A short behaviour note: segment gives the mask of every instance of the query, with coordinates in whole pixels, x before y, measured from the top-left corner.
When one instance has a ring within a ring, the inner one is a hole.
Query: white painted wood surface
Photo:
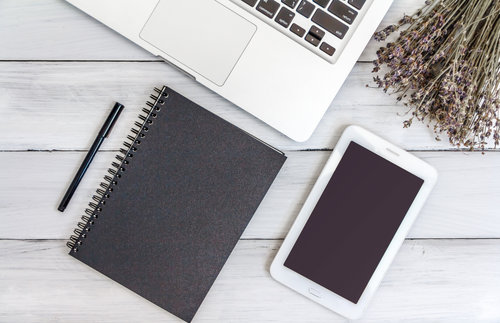
[[[283,150],[316,149],[332,149],[346,125],[358,124],[385,136],[404,148],[413,150],[452,149],[446,140],[436,141],[434,134],[423,125],[415,122],[411,129],[403,129],[406,108],[395,105],[395,98],[387,95],[378,89],[366,88],[371,79],[371,64],[361,63],[356,66],[310,140],[304,143],[294,142],[209,90],[198,84],[162,62],[0,62],[0,97],[4,102],[0,144],[3,149],[16,150],[31,149],[56,150],[87,149],[107,112],[108,107],[116,100],[128,106],[114,132],[114,136],[105,142],[103,149],[116,149],[121,143],[152,89],[159,84],[168,84],[178,91],[229,121]],[[71,122],[61,116],[71,117]],[[28,83],[30,96],[26,94]],[[29,134],[25,136],[18,133]]]
[[[143,50],[104,26],[91,20],[85,13],[80,12],[71,6],[64,4],[62,0],[46,0],[42,1],[28,0],[0,0],[0,13],[2,17],[0,33],[0,39],[2,39],[2,48],[0,52],[0,60],[91,60],[150,61],[159,59]],[[399,20],[403,13],[412,14],[423,4],[425,0],[396,0],[381,24],[384,27]],[[378,44],[373,40],[367,49],[359,59],[363,61],[371,61],[374,57]]]
[[[409,129],[402,129],[405,109],[394,103],[394,98],[365,86],[371,79],[371,62],[378,44],[371,42],[312,138],[304,144],[294,143],[225,100],[197,84],[121,37],[60,0],[0,0],[0,322],[178,322],[171,315],[66,255],[65,240],[71,232],[104,172],[152,87],[167,84],[219,115],[285,151],[290,158],[257,212],[208,296],[196,318],[199,322],[343,322],[342,318],[303,298],[272,280],[268,273],[269,264],[329,154],[343,129],[350,124],[359,124],[410,150],[436,167],[440,174],[438,185],[402,248],[362,322],[412,321],[469,322],[500,322],[500,316],[500,182],[500,150],[490,151],[485,154],[455,151],[445,140],[435,142],[433,133],[423,125],[416,124]],[[56,211],[56,206],[114,100],[125,103],[127,109],[96,159],[65,214]],[[404,13],[412,13],[424,0],[396,0],[382,25],[393,23]]]
[[[0,237],[11,239],[66,239],[81,215],[86,204],[90,200],[116,153],[112,152],[101,152],[96,158],[64,215],[56,210],[57,206],[86,152],[2,152],[0,156],[0,183],[10,183],[0,187],[0,195],[5,202],[0,205],[1,213],[10,218],[0,226]],[[494,238],[500,236],[500,220],[497,207],[500,194],[500,173],[497,168],[500,163],[500,153],[490,153],[484,156],[479,153],[439,152],[417,152],[416,154],[436,167],[440,175],[436,189],[426,204],[410,234],[409,238]],[[282,171],[256,213],[243,235],[244,239],[283,239],[329,155],[328,151],[311,152],[301,151],[286,151],[288,158]]]
[[[414,322],[432,321],[471,322],[486,321],[497,322],[500,315],[498,288],[492,291],[500,282],[500,243],[496,240],[417,240],[406,241],[361,322],[383,322],[404,320]],[[2,287],[0,294],[1,309],[0,320],[4,322],[34,322],[43,321],[68,322],[180,322],[175,317],[65,254],[67,250],[62,241],[0,241],[0,283]],[[282,241],[258,240],[242,240],[237,245],[195,318],[195,322],[346,322],[340,317],[272,280],[269,274],[270,263]]]

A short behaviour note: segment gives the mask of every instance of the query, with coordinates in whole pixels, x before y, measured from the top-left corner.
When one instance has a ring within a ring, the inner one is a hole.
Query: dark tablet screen
[[[351,142],[286,260],[284,265],[294,271],[350,301],[357,303],[371,277],[422,185],[423,180],[356,143]]]

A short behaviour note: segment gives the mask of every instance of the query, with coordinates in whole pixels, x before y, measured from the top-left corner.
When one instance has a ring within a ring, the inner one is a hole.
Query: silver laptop
[[[391,0],[66,0],[77,7],[147,50],[174,65],[204,85],[296,141],[306,141],[311,135],[391,4]]]

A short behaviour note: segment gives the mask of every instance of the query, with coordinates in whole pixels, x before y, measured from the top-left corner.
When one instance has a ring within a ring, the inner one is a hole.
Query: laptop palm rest
[[[256,30],[256,26],[214,0],[160,0],[140,34],[141,38],[165,54],[164,59],[173,58],[219,86],[223,85],[250,41]]]

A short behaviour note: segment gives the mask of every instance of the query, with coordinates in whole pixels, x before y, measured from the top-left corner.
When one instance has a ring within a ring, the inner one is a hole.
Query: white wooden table
[[[371,62],[378,44],[371,42],[311,139],[305,143],[295,143],[208,90],[194,82],[61,0],[0,0],[0,322],[179,322],[173,316],[68,256],[65,244],[112,158],[152,88],[166,84],[231,122],[285,151],[290,158],[239,242],[195,318],[199,322],[340,322],[344,319],[275,282],[269,275],[269,265],[342,130],[349,124],[359,124],[411,151],[437,168],[440,174],[439,182],[387,275],[362,321],[373,322],[402,321],[500,321],[500,149],[485,154],[457,151],[445,141],[435,141],[431,130],[416,122],[410,129],[402,129],[404,108],[395,104],[395,98],[364,86],[371,81]],[[127,108],[90,169],[65,213],[58,213],[56,206],[114,101],[121,101]],[[412,13],[424,0],[396,0],[382,25],[394,22],[404,13]]]

